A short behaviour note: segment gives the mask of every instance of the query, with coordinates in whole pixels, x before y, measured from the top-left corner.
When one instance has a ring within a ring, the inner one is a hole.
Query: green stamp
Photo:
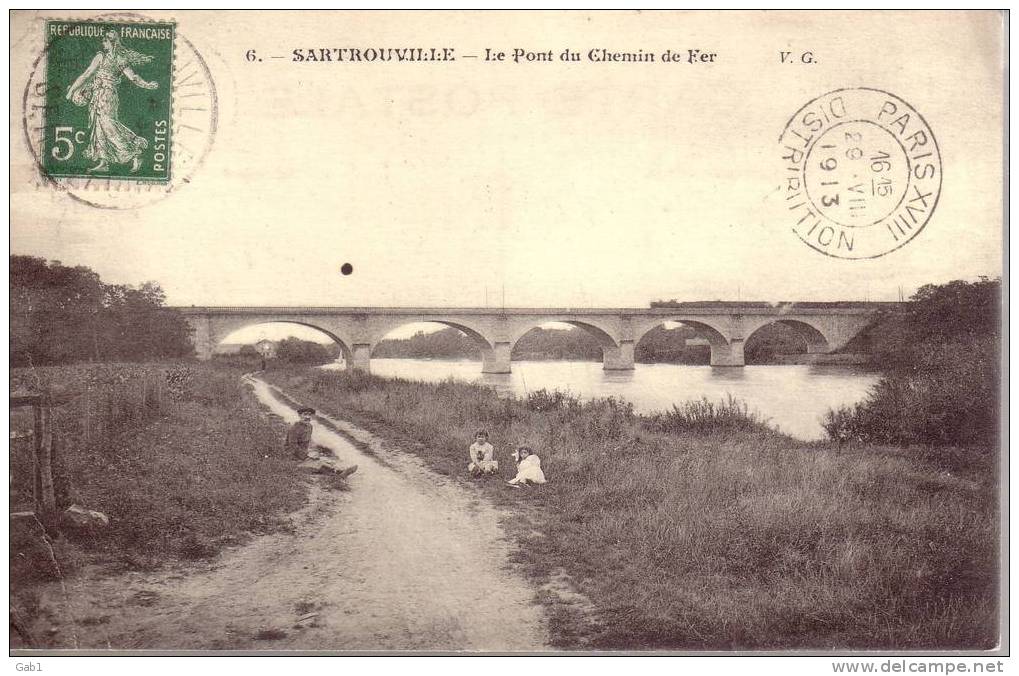
[[[47,49],[45,126],[41,161],[43,172],[52,177],[72,177],[120,179],[166,183],[170,180],[175,23],[81,21],[48,21],[45,28]]]

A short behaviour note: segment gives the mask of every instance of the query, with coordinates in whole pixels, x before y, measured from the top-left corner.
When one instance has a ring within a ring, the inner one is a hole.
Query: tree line
[[[336,343],[324,344],[297,338],[291,336],[276,342],[273,360],[290,364],[313,365],[323,365],[337,360],[341,353],[341,349]],[[238,352],[239,357],[247,363],[254,364],[262,361],[262,356],[254,345],[245,344],[241,346]],[[230,360],[230,355],[216,355],[217,358]]]
[[[68,267],[59,262],[31,256],[11,255],[9,262],[10,308],[9,358],[11,366],[59,364],[78,362],[140,361],[152,359],[186,357],[194,353],[190,338],[191,328],[179,312],[165,307],[165,294],[156,282],[147,282],[137,286],[104,283],[96,272],[85,266]]]
[[[582,329],[548,329],[539,327],[527,333],[513,346],[513,358],[520,360],[556,360],[601,361],[603,352],[596,339]],[[418,332],[407,339],[385,339],[378,344],[373,353],[373,357],[390,358],[419,358],[480,359],[480,349],[473,339],[454,328],[448,327],[432,333]],[[710,359],[710,347],[704,344],[687,344],[688,339],[700,337],[695,329],[685,326],[670,329],[660,326],[646,333],[635,349],[635,360],[640,363],[708,364]],[[806,351],[805,341],[794,330],[781,324],[772,324],[756,332],[747,343],[745,353],[749,363],[765,363],[774,359],[779,355],[800,354]]]

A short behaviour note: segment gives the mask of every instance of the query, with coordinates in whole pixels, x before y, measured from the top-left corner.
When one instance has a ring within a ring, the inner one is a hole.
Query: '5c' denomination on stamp
[[[779,138],[786,172],[783,189],[793,231],[805,244],[826,255],[848,259],[876,258],[904,246],[924,228],[936,208],[942,184],[942,162],[934,135],[924,119],[912,106],[893,94],[876,89],[856,88],[831,91],[807,103],[793,115]]]
[[[48,54],[46,77],[46,117],[41,162],[44,172],[53,177],[95,177],[164,183],[170,181],[175,24],[154,22],[48,21],[45,26]]]

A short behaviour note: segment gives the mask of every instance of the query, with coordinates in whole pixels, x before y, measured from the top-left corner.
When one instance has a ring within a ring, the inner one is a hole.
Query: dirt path
[[[84,577],[69,581],[70,612],[77,622],[61,624],[52,640],[71,648],[75,638],[81,648],[118,648],[304,650],[468,650],[530,651],[547,649],[541,608],[535,604],[534,588],[508,567],[511,547],[499,525],[497,511],[453,483],[431,472],[410,454],[388,452],[382,465],[324,426],[316,425],[312,442],[333,448],[342,464],[358,463],[360,469],[350,480],[349,493],[313,487],[309,505],[295,516],[296,532],[259,537],[246,546],[229,551],[205,569],[121,575],[99,579]],[[258,399],[289,423],[297,415],[272,395],[269,385],[251,378]],[[332,423],[361,442],[379,448],[379,439],[340,420]],[[64,607],[58,586],[47,591],[47,605]]]

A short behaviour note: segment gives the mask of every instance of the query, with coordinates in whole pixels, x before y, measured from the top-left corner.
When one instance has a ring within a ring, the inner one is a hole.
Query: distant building
[[[267,339],[261,339],[255,345],[255,347],[261,356],[265,358],[275,358],[276,354],[276,343]]]
[[[688,338],[685,341],[686,346],[705,346],[710,345],[708,339],[701,337],[694,337]]]

